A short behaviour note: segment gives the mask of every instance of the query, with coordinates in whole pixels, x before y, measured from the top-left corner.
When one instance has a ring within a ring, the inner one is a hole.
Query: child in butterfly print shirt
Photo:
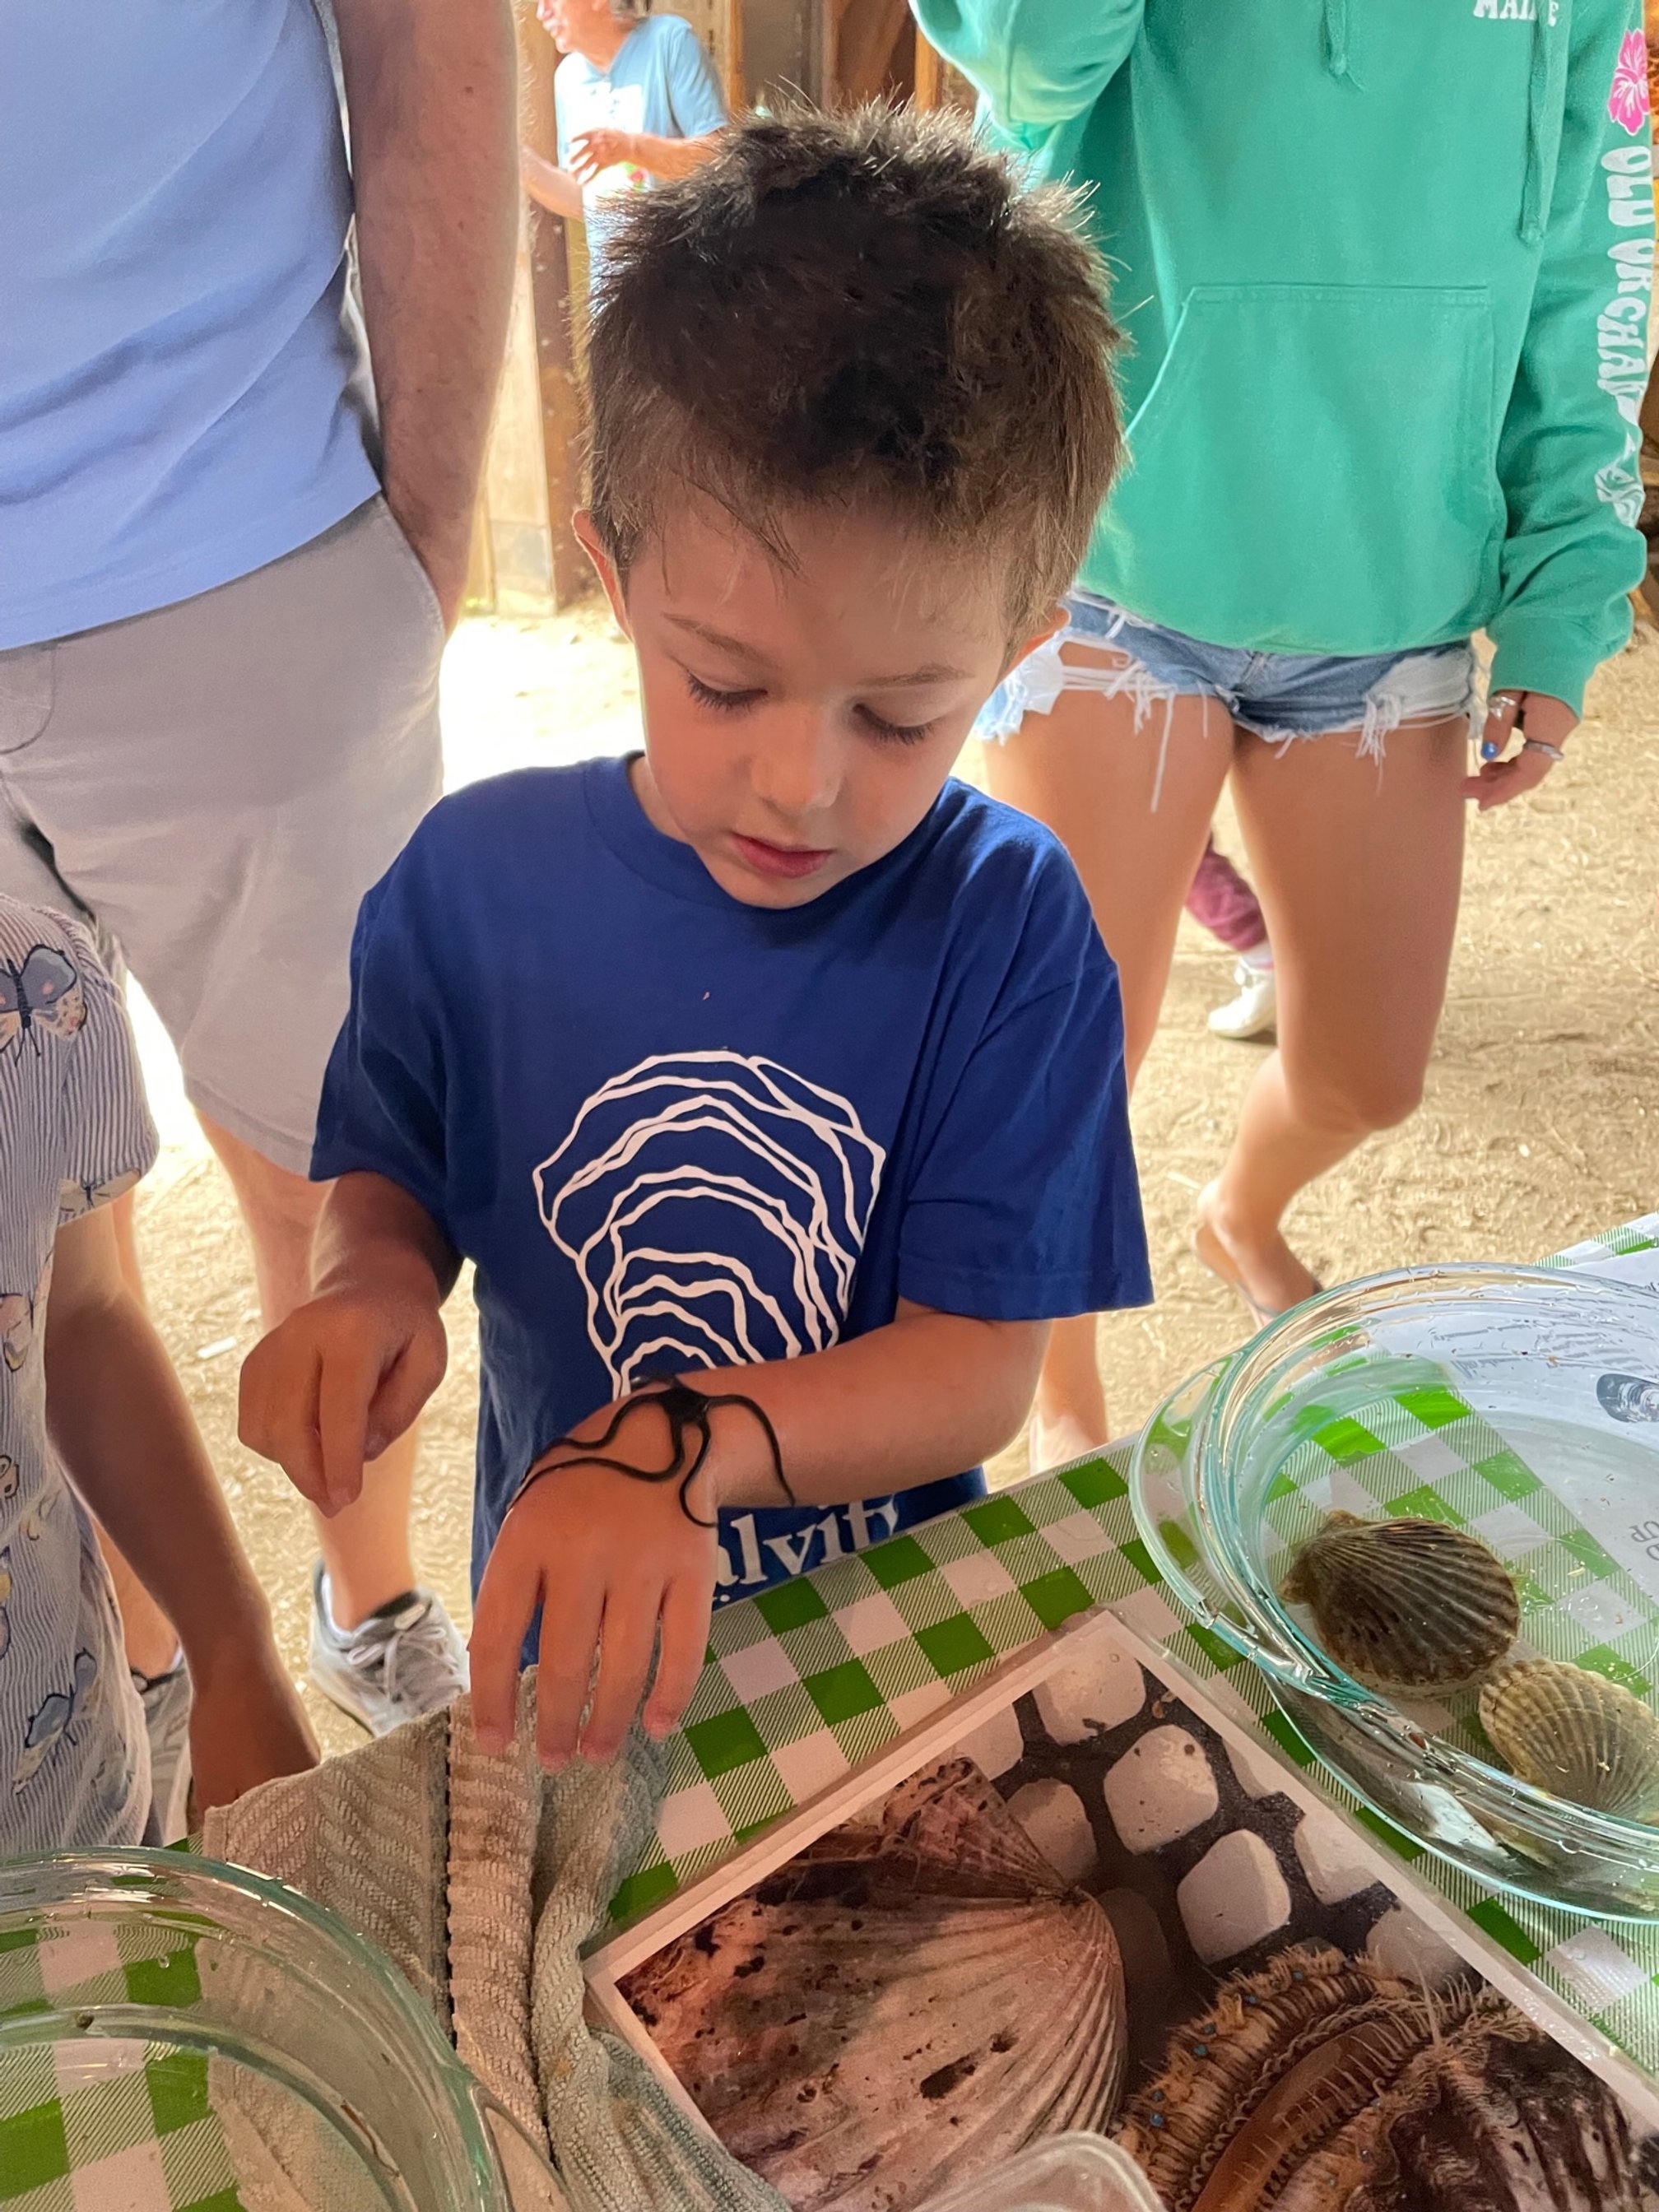
[[[179,1629],[196,1687],[191,1745],[200,1802],[221,1802],[268,1776],[307,1765],[314,1755],[301,1711],[275,1656],[264,1603],[237,1544],[205,1455],[159,1339],[119,1272],[108,1200],[134,1185],[156,1151],[123,1009],[83,931],[64,917],[0,897],[0,1855],[131,1844],[144,1838],[150,1813],[148,1752],[141,1710],[125,1661],[114,1600],[86,1507],[97,1511]]]

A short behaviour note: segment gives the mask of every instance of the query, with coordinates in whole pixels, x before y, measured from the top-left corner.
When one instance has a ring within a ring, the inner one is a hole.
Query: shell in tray
[[[717,2133],[806,2212],[909,2212],[1062,2125],[1110,2125],[1175,2212],[1657,2212],[1644,2136],[1604,2085],[1536,2029],[1401,1906],[1364,1849],[1332,1813],[1306,1809],[1267,1759],[1236,1750],[1112,1638],[1081,1634],[1031,1688],[960,1735],[953,1748],[645,1959],[620,1984],[648,2034]],[[1450,2180],[1458,2142],[1468,2145],[1488,2195]]]
[[[624,1985],[635,2010],[723,2142],[799,2208],[881,2212],[972,2176],[1044,2135],[1100,2128],[1115,2107],[1124,2065],[1126,2028],[1121,1967],[1111,1925],[1093,1899],[1061,1880],[968,1759],[954,1759],[900,1786],[871,1818],[840,1827],[643,1966]]]
[[[1659,2168],[1610,2091],[1494,1992],[1468,1978],[1429,1998],[1420,1987],[1316,1946],[1284,1951],[1264,1972],[1230,1978],[1202,2013],[1175,2033],[1164,2069],[1135,2095],[1119,2137],[1175,2212],[1655,2212]]]

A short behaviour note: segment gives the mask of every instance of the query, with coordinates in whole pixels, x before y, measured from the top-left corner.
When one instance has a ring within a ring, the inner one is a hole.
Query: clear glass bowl
[[[1659,1913],[1659,1827],[1583,1808],[1520,1780],[1497,1764],[1474,1720],[1473,1692],[1437,1707],[1399,1703],[1352,1679],[1320,1648],[1306,1615],[1278,1593],[1290,1555],[1334,1507],[1376,1520],[1400,1513],[1462,1522],[1483,1538],[1516,1576],[1522,1603],[1518,1656],[1562,1658],[1613,1676],[1654,1707],[1659,1672],[1659,1297],[1617,1281],[1567,1271],[1470,1267],[1404,1271],[1342,1286],[1280,1316],[1240,1351],[1193,1376],[1159,1407],[1136,1444],[1131,1482],[1136,1518],[1161,1572],[1198,1618],[1263,1670],[1281,1707],[1322,1759],[1369,1805],[1425,1847],[1491,1886],[1598,1917],[1643,1920]]]
[[[0,1865],[0,2121],[58,2105],[71,2159],[155,2143],[165,2170],[190,2173],[191,2202],[234,2186],[245,2212],[530,2212],[564,2204],[550,2168],[461,2064],[403,1978],[386,1956],[287,1886],[209,1860],[137,1850],[58,1856]]]
[[[1054,2136],[1030,2148],[991,2172],[929,2202],[923,2212],[1163,2212],[1161,2202],[1133,2160],[1118,2147],[1091,2134],[1074,2132]]]

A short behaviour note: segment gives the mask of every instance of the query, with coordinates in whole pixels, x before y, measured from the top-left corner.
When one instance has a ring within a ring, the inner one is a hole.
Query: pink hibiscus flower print
[[[1632,31],[1624,35],[1617,61],[1607,105],[1609,117],[1632,136],[1638,135],[1649,124],[1650,100],[1645,39],[1640,31]]]

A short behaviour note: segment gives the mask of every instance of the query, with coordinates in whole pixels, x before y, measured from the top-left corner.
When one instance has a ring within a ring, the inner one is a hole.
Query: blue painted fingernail
[[[1497,742],[1489,738],[1482,741],[1480,749],[1482,758],[1490,761],[1497,757],[1499,749]]]

